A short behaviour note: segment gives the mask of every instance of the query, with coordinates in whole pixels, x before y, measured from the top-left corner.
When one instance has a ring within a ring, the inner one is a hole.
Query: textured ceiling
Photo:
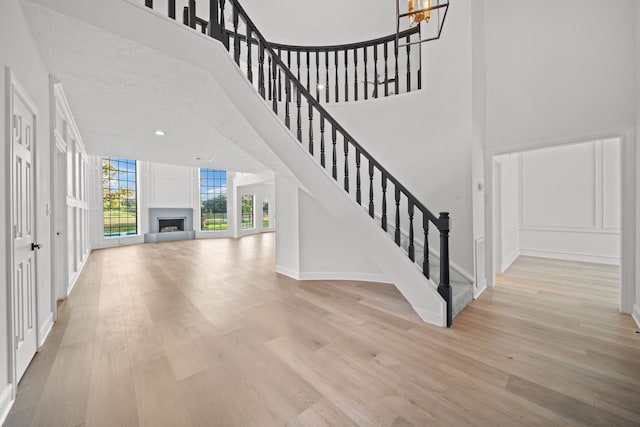
[[[228,139],[236,135],[245,140],[258,139],[243,119],[210,73],[200,68],[114,34],[56,12],[26,0],[22,7],[51,74],[62,83],[89,154],[115,156],[174,164],[213,167],[239,171],[259,172],[268,168],[255,158],[261,158],[261,153],[239,148],[237,143]],[[194,160],[198,156],[204,158],[214,158],[213,163]],[[161,129],[167,134],[163,137],[154,135],[155,129]],[[221,134],[219,123],[225,123]]]

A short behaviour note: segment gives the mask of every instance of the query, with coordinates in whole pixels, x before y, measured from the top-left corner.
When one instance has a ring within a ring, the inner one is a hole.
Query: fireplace
[[[185,218],[158,218],[158,229],[160,233],[173,232],[181,231],[185,231]]]
[[[145,243],[152,243],[182,240],[190,240],[195,238],[195,232],[193,226],[193,208],[149,208],[149,232],[144,235],[144,239]]]

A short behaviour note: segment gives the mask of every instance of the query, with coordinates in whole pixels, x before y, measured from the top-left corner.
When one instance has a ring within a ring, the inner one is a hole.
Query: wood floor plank
[[[496,288],[488,290],[456,318],[452,330],[423,324],[393,285],[351,281],[297,281],[275,272],[275,234],[263,234],[238,239],[217,239],[138,245],[93,251],[71,296],[59,305],[58,321],[18,387],[18,396],[5,425],[10,426],[285,426],[474,426],[479,425],[584,426],[640,425],[640,337],[631,318],[618,312],[619,267],[520,257],[506,273],[498,276]]]

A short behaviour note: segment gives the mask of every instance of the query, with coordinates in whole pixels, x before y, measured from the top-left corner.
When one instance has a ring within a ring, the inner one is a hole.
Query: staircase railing
[[[430,224],[438,229],[440,240],[440,278],[437,290],[446,302],[447,328],[452,325],[452,291],[449,278],[449,240],[450,222],[449,213],[443,212],[436,216],[385,168],[320,104],[318,93],[314,96],[302,82],[300,76],[293,73],[281,56],[282,46],[279,53],[263,36],[237,0],[209,0],[209,20],[205,21],[195,16],[195,0],[189,0],[189,6],[183,9],[183,22],[195,29],[198,24],[208,35],[221,41],[263,99],[270,101],[273,112],[281,118],[286,126],[306,148],[309,153],[352,198],[355,194],[355,202],[366,208],[371,219],[376,221],[376,211],[380,216],[380,227],[387,232],[389,220],[388,206],[390,198],[393,205],[391,214],[395,223],[393,239],[397,246],[401,247],[401,228],[403,221],[408,222],[409,240],[407,247],[407,255],[411,261],[420,263],[424,276],[430,279],[429,252]],[[423,260],[415,260],[416,225],[422,228]],[[169,16],[175,18],[175,0],[169,0]],[[230,12],[231,28],[226,28],[226,15]],[[153,0],[144,0],[147,6],[153,8]],[[363,191],[363,175],[369,182]],[[296,120],[292,125],[292,114]],[[338,140],[343,143],[339,149]]]
[[[302,70],[306,72],[306,90],[315,94],[316,100],[328,103],[382,97],[421,89],[421,50],[415,47],[411,49],[412,38],[420,39],[420,26],[416,26],[400,33],[398,38],[408,44],[402,49],[397,49],[395,34],[364,42],[327,46],[301,46],[271,43],[271,47],[293,72]],[[298,81],[304,81],[304,73],[301,80],[297,72]]]

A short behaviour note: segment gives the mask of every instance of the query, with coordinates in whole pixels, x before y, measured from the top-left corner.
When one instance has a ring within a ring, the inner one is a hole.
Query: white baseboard
[[[392,283],[385,274],[343,272],[299,272],[282,266],[276,265],[276,272],[297,280],[335,280],[358,281],[372,282],[392,284]]]
[[[443,308],[442,312],[434,312],[426,310],[421,309],[417,307],[413,307],[414,310],[424,322],[437,326],[442,327],[446,327],[446,314],[444,308]]]
[[[620,265],[620,257],[615,257],[603,256],[587,254],[562,252],[557,251],[541,250],[521,248],[520,255],[555,259],[582,262],[595,263],[613,265]]]
[[[503,262],[501,266],[501,273],[504,273],[513,263],[521,254],[518,250],[507,256],[506,262],[505,263],[503,259]]]
[[[474,300],[478,298],[487,288],[487,284],[486,279],[477,287],[478,288],[474,287],[473,292],[473,296]]]
[[[7,384],[0,394],[0,425],[4,425],[9,412],[14,403],[13,394],[13,384]]]
[[[40,328],[38,337],[40,337],[40,341],[38,345],[38,348],[42,347],[52,329],[54,322],[53,317],[53,313],[49,313],[49,314],[43,323],[43,324]]]
[[[75,285],[84,268],[89,257],[93,249],[90,249],[88,253],[85,257],[78,270],[73,276],[70,281],[69,285],[67,288],[67,297],[69,296]]]
[[[281,274],[296,280],[300,280],[299,272],[279,265],[278,266],[277,264],[275,269],[277,273]]]
[[[386,275],[382,274],[364,273],[342,272],[306,272],[300,274],[300,280],[336,280],[355,281],[374,282],[392,284]]]
[[[640,304],[634,304],[632,316],[632,317],[639,329],[640,327]]]

